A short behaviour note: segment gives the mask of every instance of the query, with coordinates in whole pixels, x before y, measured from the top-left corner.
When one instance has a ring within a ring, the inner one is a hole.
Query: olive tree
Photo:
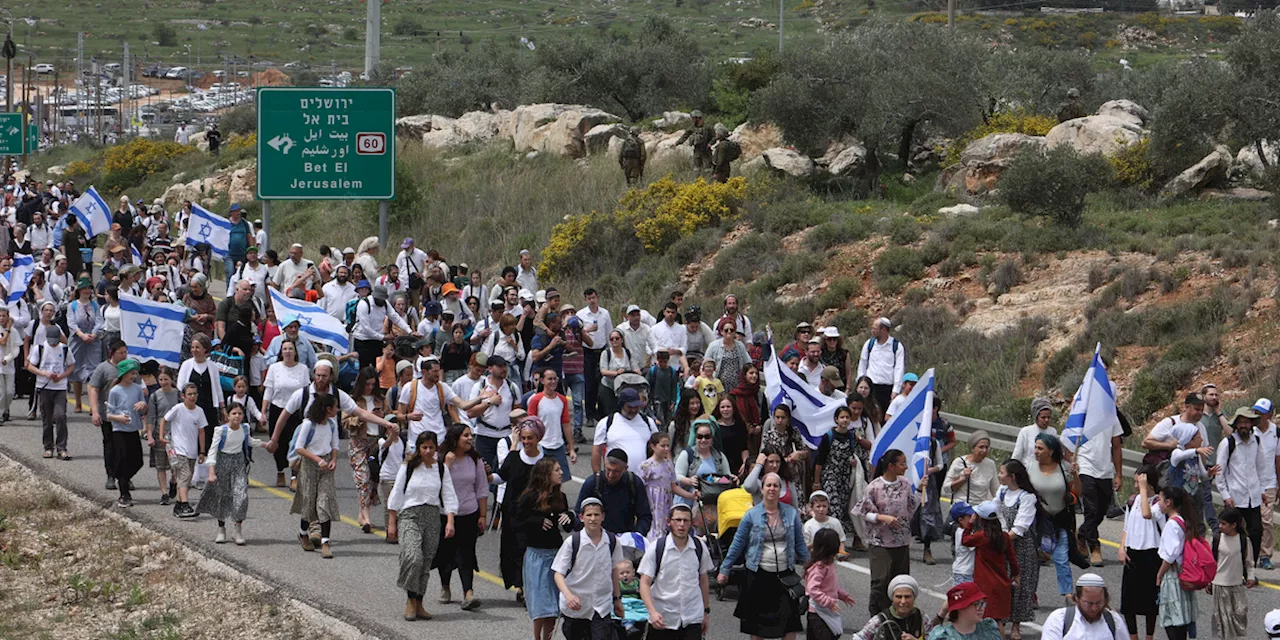
[[[1234,133],[1248,143],[1256,146],[1263,163],[1267,167],[1268,160],[1262,150],[1262,141],[1269,137],[1273,142],[1280,137],[1280,16],[1273,12],[1262,12],[1228,45],[1226,58],[1235,82],[1236,98],[1228,103],[1236,124]]]

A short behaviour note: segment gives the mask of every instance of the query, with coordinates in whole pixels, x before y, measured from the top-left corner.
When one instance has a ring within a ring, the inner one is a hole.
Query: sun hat
[[[129,372],[140,370],[140,365],[136,360],[125,358],[127,359],[121,361],[117,366],[118,376],[117,374],[117,379],[124,377]]]
[[[987,596],[975,582],[963,582],[952,587],[947,593],[947,608],[951,611],[956,611],[966,608],[974,603],[985,599]]]

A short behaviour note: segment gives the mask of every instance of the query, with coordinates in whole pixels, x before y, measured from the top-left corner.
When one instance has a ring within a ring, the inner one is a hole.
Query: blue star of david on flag
[[[202,239],[207,241],[212,232],[212,227],[208,223],[202,224],[198,232]]]
[[[147,318],[145,322],[138,324],[139,332],[137,337],[145,341],[149,344],[155,338],[157,327],[151,320],[150,318]]]
[[[225,258],[229,250],[231,226],[230,220],[211,212],[193,203],[191,218],[189,222],[189,233],[186,239],[186,244],[191,247],[201,243],[207,243],[213,254],[220,258]]]

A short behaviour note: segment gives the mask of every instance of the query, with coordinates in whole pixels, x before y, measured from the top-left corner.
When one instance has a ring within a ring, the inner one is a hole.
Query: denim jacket
[[[747,569],[754,572],[759,568],[765,535],[767,534],[765,509],[763,504],[757,504],[744,515],[731,545],[723,560],[720,573],[729,575],[732,566],[745,552]],[[794,569],[796,565],[809,561],[809,552],[804,540],[801,523],[798,511],[793,507],[784,503],[779,503],[780,514],[786,531],[786,548],[792,551],[787,554],[787,567]]]

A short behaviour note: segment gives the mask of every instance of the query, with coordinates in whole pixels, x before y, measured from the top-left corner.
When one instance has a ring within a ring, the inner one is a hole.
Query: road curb
[[[182,551],[187,558],[202,569],[229,579],[245,581],[264,591],[274,591],[286,599],[286,603],[305,618],[342,640],[376,640],[408,637],[388,628],[379,622],[322,603],[304,600],[296,592],[292,585],[279,583],[251,566],[171,532],[140,510],[131,510],[128,516],[101,504],[101,498],[90,494],[58,477],[43,475],[29,457],[15,451],[6,445],[0,443],[0,455],[23,469],[32,476],[46,481],[64,494],[68,499],[97,510],[131,528],[145,529],[150,533],[166,538]]]

